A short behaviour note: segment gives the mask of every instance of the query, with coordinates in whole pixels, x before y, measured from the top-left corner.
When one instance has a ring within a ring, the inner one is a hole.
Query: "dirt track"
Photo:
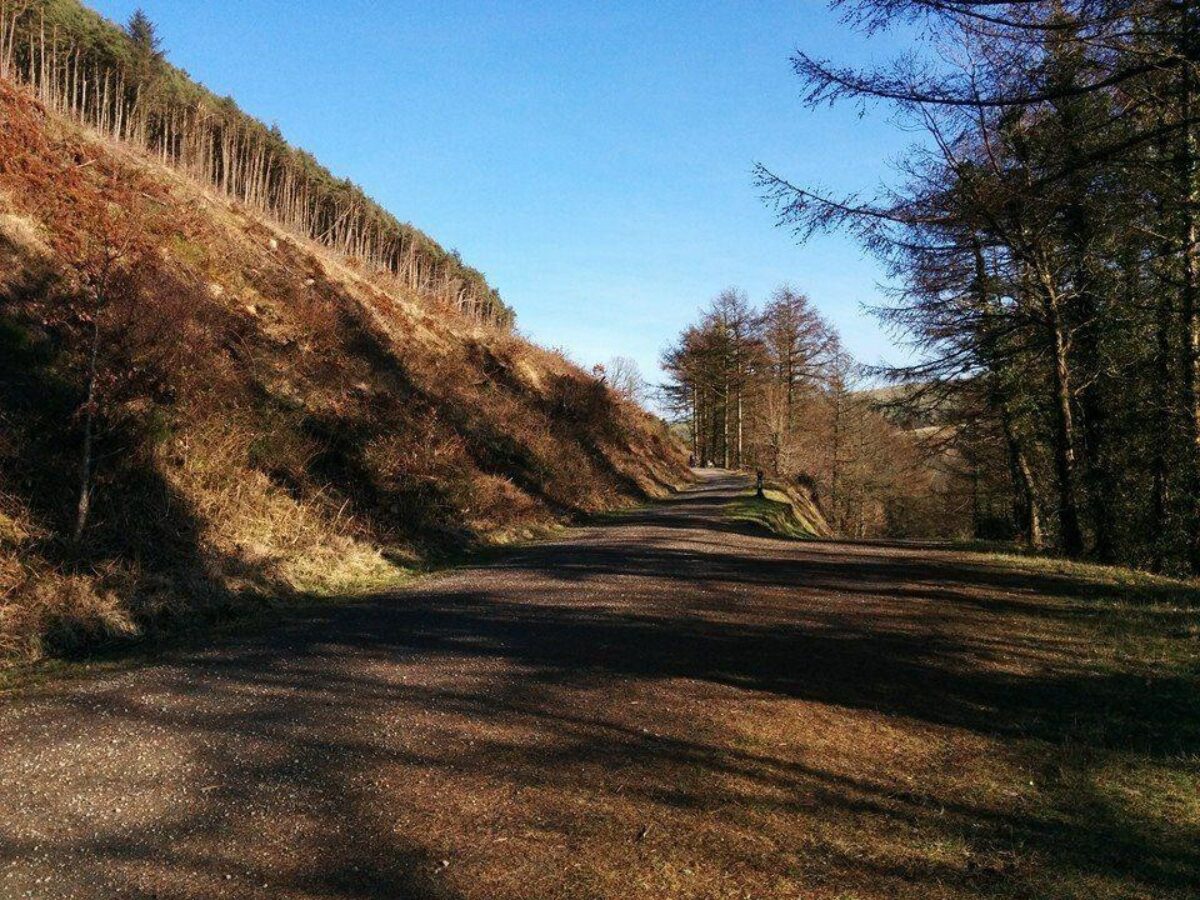
[[[714,474],[703,487],[673,501],[378,600],[330,607],[271,630],[112,676],[44,688],[0,703],[0,897],[217,897],[895,896],[1040,895],[1122,887],[1162,896],[1198,865],[1191,834],[1168,835],[1107,819],[1102,796],[1074,819],[1084,763],[1058,749],[1068,736],[1095,756],[1138,745],[1147,760],[1160,755],[1155,725],[1091,728],[1105,708],[1142,702],[1136,680],[1104,676],[1082,662],[1096,637],[1068,599],[1066,581],[1026,577],[949,554],[911,548],[783,541],[739,531],[721,519],[720,508],[743,484]],[[1123,854],[1145,856],[1151,841],[1160,860],[1127,883]]]

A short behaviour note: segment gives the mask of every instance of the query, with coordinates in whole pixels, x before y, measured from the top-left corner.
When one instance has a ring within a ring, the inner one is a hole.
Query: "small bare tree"
[[[636,361],[626,356],[614,356],[605,367],[609,384],[614,392],[631,402],[642,404],[646,397],[646,382]]]
[[[77,544],[81,541],[88,523],[93,490],[97,422],[103,394],[103,381],[117,379],[120,373],[106,373],[102,370],[101,359],[106,337],[105,321],[108,310],[116,300],[129,298],[136,289],[130,276],[130,267],[140,257],[139,236],[131,215],[117,212],[106,206],[99,212],[100,224],[90,233],[96,236],[85,240],[74,262],[75,286],[68,304],[71,319],[86,337],[85,399],[77,414],[83,417],[83,438],[80,463],[79,492],[72,541]]]

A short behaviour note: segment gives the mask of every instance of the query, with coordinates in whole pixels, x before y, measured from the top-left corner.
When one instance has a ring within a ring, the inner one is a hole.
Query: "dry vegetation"
[[[0,80],[0,657],[33,658],[83,645],[295,593],[335,593],[378,586],[438,553],[524,533],[580,511],[603,509],[658,490],[683,476],[681,455],[660,424],[558,355],[533,346],[509,330],[472,322],[349,260],[267,225],[236,202],[217,198],[143,156],[88,135],[49,113],[25,91]],[[72,542],[86,414],[87,348],[96,336],[95,479],[84,539]]]

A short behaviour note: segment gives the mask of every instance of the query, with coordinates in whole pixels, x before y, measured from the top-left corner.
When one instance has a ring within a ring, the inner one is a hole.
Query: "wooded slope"
[[[28,85],[47,107],[110,136],[142,149],[204,185],[243,202],[294,232],[394,275],[405,285],[475,318],[499,324],[511,323],[514,315],[478,270],[375,203],[355,183],[337,178],[309,154],[288,144],[277,127],[270,127],[240,110],[232,97],[218,97],[167,61],[159,47],[152,23],[139,11],[124,30],[73,0],[0,0],[0,76]]]

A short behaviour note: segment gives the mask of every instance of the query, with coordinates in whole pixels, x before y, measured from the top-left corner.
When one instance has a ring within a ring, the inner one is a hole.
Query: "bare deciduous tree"
[[[610,386],[617,394],[634,403],[641,404],[645,403],[647,392],[646,383],[639,366],[631,357],[617,355],[611,358],[606,367],[607,378]]]

